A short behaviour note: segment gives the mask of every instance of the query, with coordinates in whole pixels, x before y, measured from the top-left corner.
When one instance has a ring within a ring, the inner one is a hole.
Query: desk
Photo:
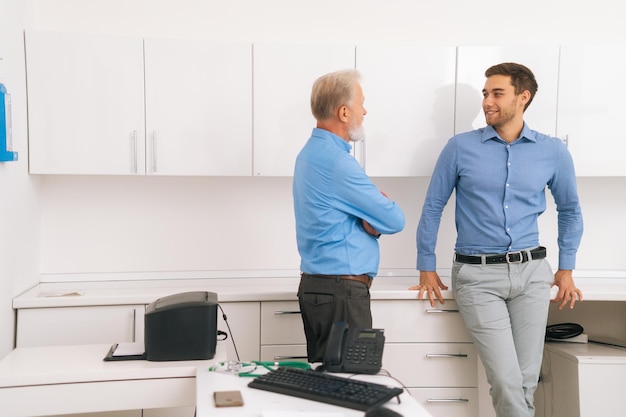
[[[225,358],[224,350],[219,342],[215,359],[203,361],[181,361],[153,362],[144,360],[108,362],[102,361],[112,345],[84,345],[17,348],[8,354],[0,363],[0,401],[3,417],[25,417],[77,413],[170,407],[195,406],[196,368],[208,368],[212,363]]]
[[[197,417],[261,417],[263,411],[274,410],[290,411],[290,417],[297,417],[300,412],[309,412],[330,413],[327,415],[334,417],[362,417],[365,412],[346,408],[252,388],[246,386],[250,382],[250,378],[236,376],[229,374],[217,372],[211,372],[206,368],[198,368],[196,376],[196,393]],[[398,404],[396,399],[391,400],[384,406],[392,409],[407,417],[433,417],[420,404],[405,391],[400,396],[402,403]],[[230,390],[241,390],[244,402],[244,407],[215,407],[213,400],[213,391],[227,391]],[[358,375],[353,378],[384,384],[399,386],[397,382],[391,378],[379,375]]]

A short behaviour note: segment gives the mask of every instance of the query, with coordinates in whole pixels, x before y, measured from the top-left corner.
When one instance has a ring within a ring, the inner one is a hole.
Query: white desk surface
[[[607,364],[616,366],[621,365],[626,365],[626,348],[593,343],[579,343],[557,342],[545,343],[546,350],[574,362],[581,364]]]
[[[247,387],[251,379],[247,377],[240,377],[225,373],[211,372],[206,368],[198,368],[196,378],[196,391],[197,417],[271,417],[270,411],[288,411],[289,417],[350,417],[362,417],[365,412],[300,398]],[[394,398],[384,405],[406,417],[433,417],[418,402],[405,391],[400,396],[401,404]],[[231,407],[215,407],[213,397],[214,391],[229,391],[238,389],[242,394],[244,405]],[[378,375],[358,375],[353,378],[384,384],[399,386],[398,382],[389,377]]]
[[[106,362],[102,361],[112,345],[84,345],[17,348],[0,361],[0,399],[2,417],[23,417],[90,412],[185,406],[195,406],[195,375],[198,368],[207,368],[217,361],[226,359],[224,350],[219,342],[215,359],[196,361],[178,361],[156,362],[143,360]]]

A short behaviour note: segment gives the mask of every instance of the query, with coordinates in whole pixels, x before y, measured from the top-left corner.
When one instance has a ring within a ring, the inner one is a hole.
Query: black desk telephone
[[[382,357],[385,338],[383,329],[350,329],[346,322],[336,322],[331,329],[324,359],[324,369],[330,372],[341,372],[352,373],[375,374],[380,371],[382,364]]]

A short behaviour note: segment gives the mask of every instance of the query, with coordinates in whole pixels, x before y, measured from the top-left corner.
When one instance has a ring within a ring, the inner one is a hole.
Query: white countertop
[[[131,379],[195,378],[197,367],[203,367],[208,368],[213,364],[226,358],[225,347],[218,343],[215,358],[208,360],[186,361],[154,361],[140,360],[118,361],[107,361],[103,360],[112,345],[77,345],[30,347],[16,348],[0,361],[0,388],[8,387],[74,383],[104,381],[117,381]]]
[[[572,361],[578,363],[622,365],[626,365],[626,348],[606,345],[595,343],[579,343],[557,342],[545,343],[545,349],[555,354]]]
[[[295,301],[299,280],[299,274],[283,272],[269,275],[261,271],[252,271],[245,274],[233,274],[229,277],[221,278],[217,273],[155,273],[156,279],[151,279],[151,273],[145,273],[121,276],[114,274],[96,274],[97,280],[88,280],[91,276],[59,276],[57,281],[46,277],[47,281],[40,283],[13,299],[13,309],[27,308],[147,304],[166,295],[190,291],[207,291],[217,293],[219,302],[262,301]],[[582,289],[584,300],[617,301],[626,301],[626,271],[584,271],[576,270],[574,275],[577,286]],[[417,292],[408,290],[409,287],[419,283],[418,271],[397,270],[399,271],[384,271],[375,278],[371,290],[371,299],[417,299]],[[440,275],[445,284],[450,287],[449,271],[440,271]],[[454,299],[451,289],[442,292],[445,299]]]

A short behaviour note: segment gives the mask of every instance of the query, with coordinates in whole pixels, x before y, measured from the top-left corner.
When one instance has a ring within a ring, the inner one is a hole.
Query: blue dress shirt
[[[384,196],[372,182],[350,152],[352,146],[341,138],[323,129],[316,128],[296,159],[293,183],[293,191],[297,244],[301,259],[301,271],[311,274],[340,275],[355,275],[366,274],[372,277],[377,274],[379,263],[379,253],[378,240],[363,229],[361,219],[365,220],[382,234],[389,234],[401,231],[405,223],[404,213],[398,205]]]
[[[561,140],[531,130],[525,123],[520,137],[510,144],[500,138],[493,127],[489,126],[454,136],[447,143],[438,159],[427,193],[417,232],[418,270],[436,271],[435,247],[442,212],[454,189],[456,193],[455,221],[457,232],[455,251],[464,255],[483,254],[498,254],[539,246],[538,218],[546,209],[545,188],[550,189],[558,214],[559,269],[574,269],[577,250],[582,236],[583,224],[572,157]]]

